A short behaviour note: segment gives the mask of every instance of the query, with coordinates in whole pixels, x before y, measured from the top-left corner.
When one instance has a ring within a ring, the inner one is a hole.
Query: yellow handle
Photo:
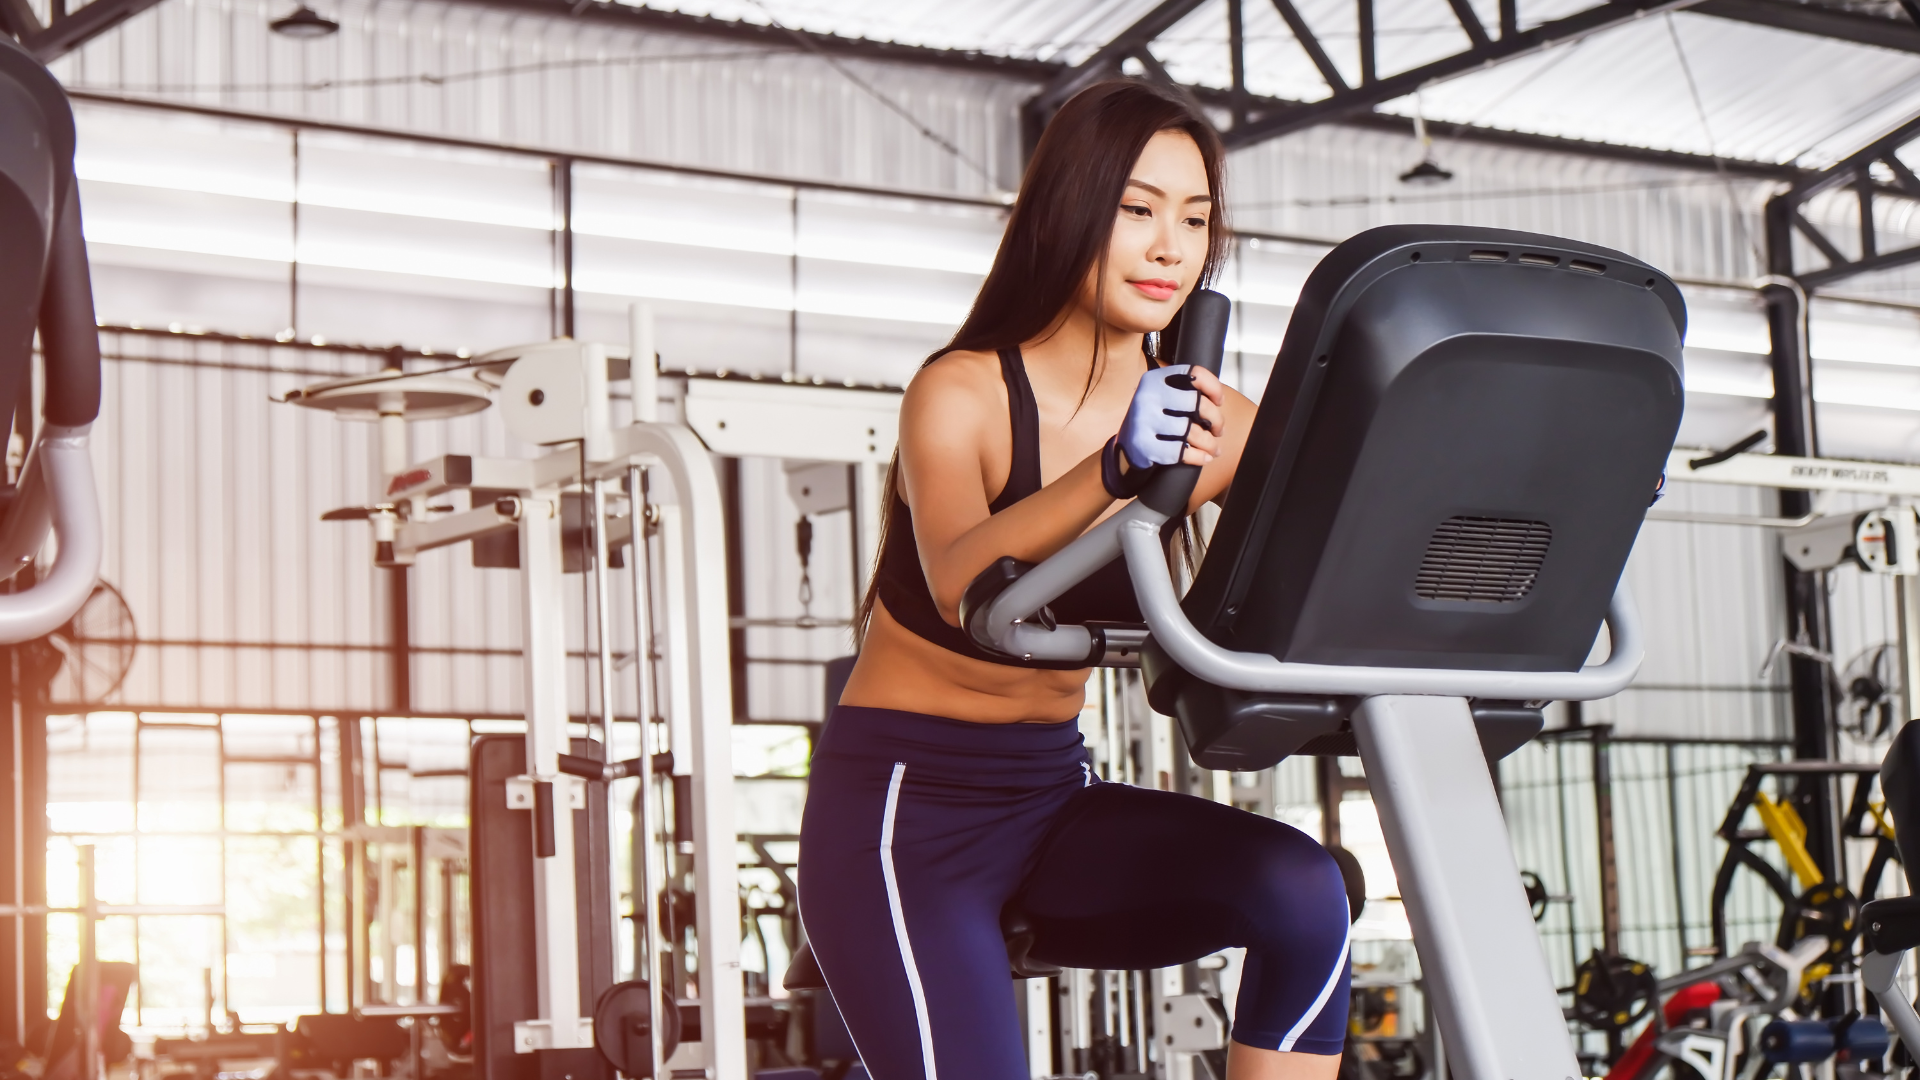
[[[1791,804],[1777,801],[1763,791],[1756,794],[1755,807],[1765,828],[1780,850],[1804,889],[1809,889],[1824,883],[1824,875],[1807,850],[1805,842],[1807,831],[1805,824]]]
[[[1869,803],[1868,809],[1875,820],[1881,834],[1889,839],[1896,839],[1893,823],[1886,812],[1884,801],[1875,801]]]

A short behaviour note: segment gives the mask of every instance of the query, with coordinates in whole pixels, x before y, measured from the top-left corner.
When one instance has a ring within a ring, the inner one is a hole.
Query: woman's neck
[[[1054,326],[1022,346],[1022,353],[1029,364],[1037,363],[1053,369],[1076,372],[1081,380],[1086,379],[1090,364],[1098,364],[1095,382],[1102,382],[1111,375],[1119,373],[1131,383],[1137,374],[1134,369],[1144,354],[1144,334],[1126,332],[1108,325],[1102,329],[1085,305],[1074,303]]]

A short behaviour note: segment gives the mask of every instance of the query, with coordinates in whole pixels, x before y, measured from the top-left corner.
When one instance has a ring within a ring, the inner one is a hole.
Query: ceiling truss
[[[1793,276],[1809,290],[1863,274],[1920,263],[1920,243],[1887,251],[1876,218],[1876,204],[1885,197],[1920,203],[1920,177],[1897,155],[1904,147],[1920,147],[1920,116],[1915,117],[1851,156],[1800,182],[1768,202],[1769,248],[1778,262],[1774,270]],[[1857,206],[1856,234],[1849,244],[1856,254],[1849,254],[1838,240],[1808,218],[1804,209],[1813,198],[1842,187],[1850,189]],[[1801,271],[1795,264],[1793,236],[1797,234],[1818,251],[1828,264],[1822,268]],[[1875,174],[1884,169],[1886,179]]]
[[[69,11],[64,0],[52,0],[51,21],[44,24],[26,0],[0,0],[0,29],[13,36],[42,63],[50,63],[157,3],[161,0],[96,0]]]
[[[997,76],[1046,87],[1071,70],[1063,63],[962,50],[900,44],[691,15],[606,0],[459,0],[508,12],[586,20],[627,27],[682,33],[764,47],[795,48],[851,59],[905,64]],[[1794,180],[1806,172],[1789,165],[1731,159],[1716,161],[1707,155],[1659,150],[1430,121],[1430,132],[1446,139],[1692,170],[1723,171],[1734,176]],[[1252,115],[1274,115],[1303,107],[1304,103],[1247,93],[1243,62],[1239,90],[1191,85],[1184,90],[1214,110]],[[1411,132],[1411,120],[1391,114],[1368,111],[1341,116],[1338,123],[1394,132]],[[1145,69],[1166,76],[1156,58]],[[1362,57],[1366,68],[1371,70],[1371,58]]]
[[[1231,82],[1227,88],[1188,86],[1180,88],[1225,120],[1223,133],[1231,146],[1243,146],[1328,122],[1394,130],[1407,130],[1407,118],[1377,112],[1377,106],[1433,82],[1601,31],[1653,12],[1685,8],[1709,16],[1920,54],[1920,25],[1788,0],[1612,0],[1572,16],[1524,30],[1518,29],[1518,0],[1498,0],[1497,25],[1483,25],[1470,0],[1446,0],[1470,45],[1459,53],[1405,72],[1379,75],[1372,0],[1358,0],[1358,85],[1351,85],[1292,0],[1227,0]],[[1048,116],[1078,88],[1115,72],[1130,58],[1150,77],[1177,85],[1152,50],[1153,42],[1206,0],[1167,0],[1078,65],[963,50],[923,47],[738,22],[607,0],[461,0],[508,10],[645,27],[769,46],[795,46],[839,56],[986,73],[1041,84],[1025,114],[1030,145]],[[1243,14],[1247,3],[1271,3],[1329,88],[1328,97],[1302,103],[1249,92]],[[53,61],[161,0],[95,0],[69,11],[64,0],[52,0],[51,23],[42,23],[27,0],[0,0],[0,30],[17,38],[45,62]],[[1448,138],[1687,168],[1721,169],[1740,175],[1798,178],[1806,174],[1790,166],[1732,160],[1434,122],[1428,127]],[[1920,9],[1920,0],[1901,1]]]
[[[1595,34],[1652,14],[1684,9],[1715,17],[1855,43],[1920,53],[1920,25],[1785,0],[1611,0],[1554,21],[1521,29],[1517,0],[1499,0],[1497,26],[1485,25],[1470,0],[1447,0],[1452,16],[1467,39],[1466,49],[1411,69],[1383,76],[1378,70],[1373,0],[1356,0],[1358,82],[1352,85],[1291,0],[1225,0],[1231,82],[1224,99],[1222,135],[1229,147],[1242,147],[1325,123],[1373,115],[1378,106],[1413,93],[1428,85]],[[1055,76],[1028,102],[1024,124],[1029,148],[1054,112],[1077,91],[1097,80],[1119,74],[1128,60],[1138,64],[1149,78],[1177,86],[1153,51],[1153,43],[1208,0],[1166,0],[1081,62]],[[1270,3],[1329,89],[1326,97],[1308,102],[1259,101],[1248,92],[1243,5]]]

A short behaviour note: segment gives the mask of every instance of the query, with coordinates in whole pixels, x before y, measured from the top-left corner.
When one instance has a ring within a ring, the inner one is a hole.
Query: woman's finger
[[[1225,418],[1222,403],[1201,397],[1194,415],[1194,427],[1201,428],[1217,436],[1225,433]]]
[[[1213,461],[1217,455],[1190,443],[1183,452],[1182,460],[1185,464],[1203,466]]]
[[[1211,455],[1217,455],[1220,451],[1220,437],[1218,433],[1208,431],[1196,424],[1189,430],[1186,441],[1188,446],[1199,449]]]
[[[1189,378],[1194,388],[1199,391],[1204,402],[1210,402],[1218,406],[1223,400],[1224,396],[1223,385],[1215,374],[1196,365],[1189,371]]]

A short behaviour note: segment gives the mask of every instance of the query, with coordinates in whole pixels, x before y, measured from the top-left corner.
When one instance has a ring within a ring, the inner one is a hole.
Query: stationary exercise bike
[[[1358,752],[1365,763],[1453,1070],[1470,1080],[1562,1080],[1581,1075],[1515,863],[1489,764],[1539,730],[1542,702],[1610,697],[1629,685],[1644,655],[1638,624],[1620,575],[1660,478],[1682,414],[1683,299],[1669,277],[1622,253],[1543,235],[1450,226],[1395,226],[1362,233],[1333,249],[1306,282],[1206,557],[1184,598],[1177,593],[1159,530],[1186,509],[1198,468],[1167,467],[1135,501],[1037,566],[1003,559],[973,582],[962,604],[963,626],[982,645],[1022,659],[1142,665],[1154,708],[1178,718],[1196,763],[1211,769],[1261,770],[1294,753]],[[1146,623],[1140,627],[1057,625],[1046,605],[1119,554],[1124,554]],[[1219,369],[1229,305],[1219,294],[1196,292],[1168,332],[1173,360]],[[1610,634],[1606,661],[1584,667],[1604,620]]]
[[[59,537],[58,561],[29,587],[0,596],[0,644],[22,641],[45,635],[66,623],[93,592],[101,559],[103,530],[86,441],[100,406],[101,365],[77,183],[73,169],[75,130],[70,106],[62,88],[47,69],[11,40],[0,35],[0,424],[34,435],[17,483],[0,489],[0,580],[12,579],[28,566],[51,532]],[[37,425],[15,415],[33,409],[32,374],[36,329],[44,362],[44,396]]]

